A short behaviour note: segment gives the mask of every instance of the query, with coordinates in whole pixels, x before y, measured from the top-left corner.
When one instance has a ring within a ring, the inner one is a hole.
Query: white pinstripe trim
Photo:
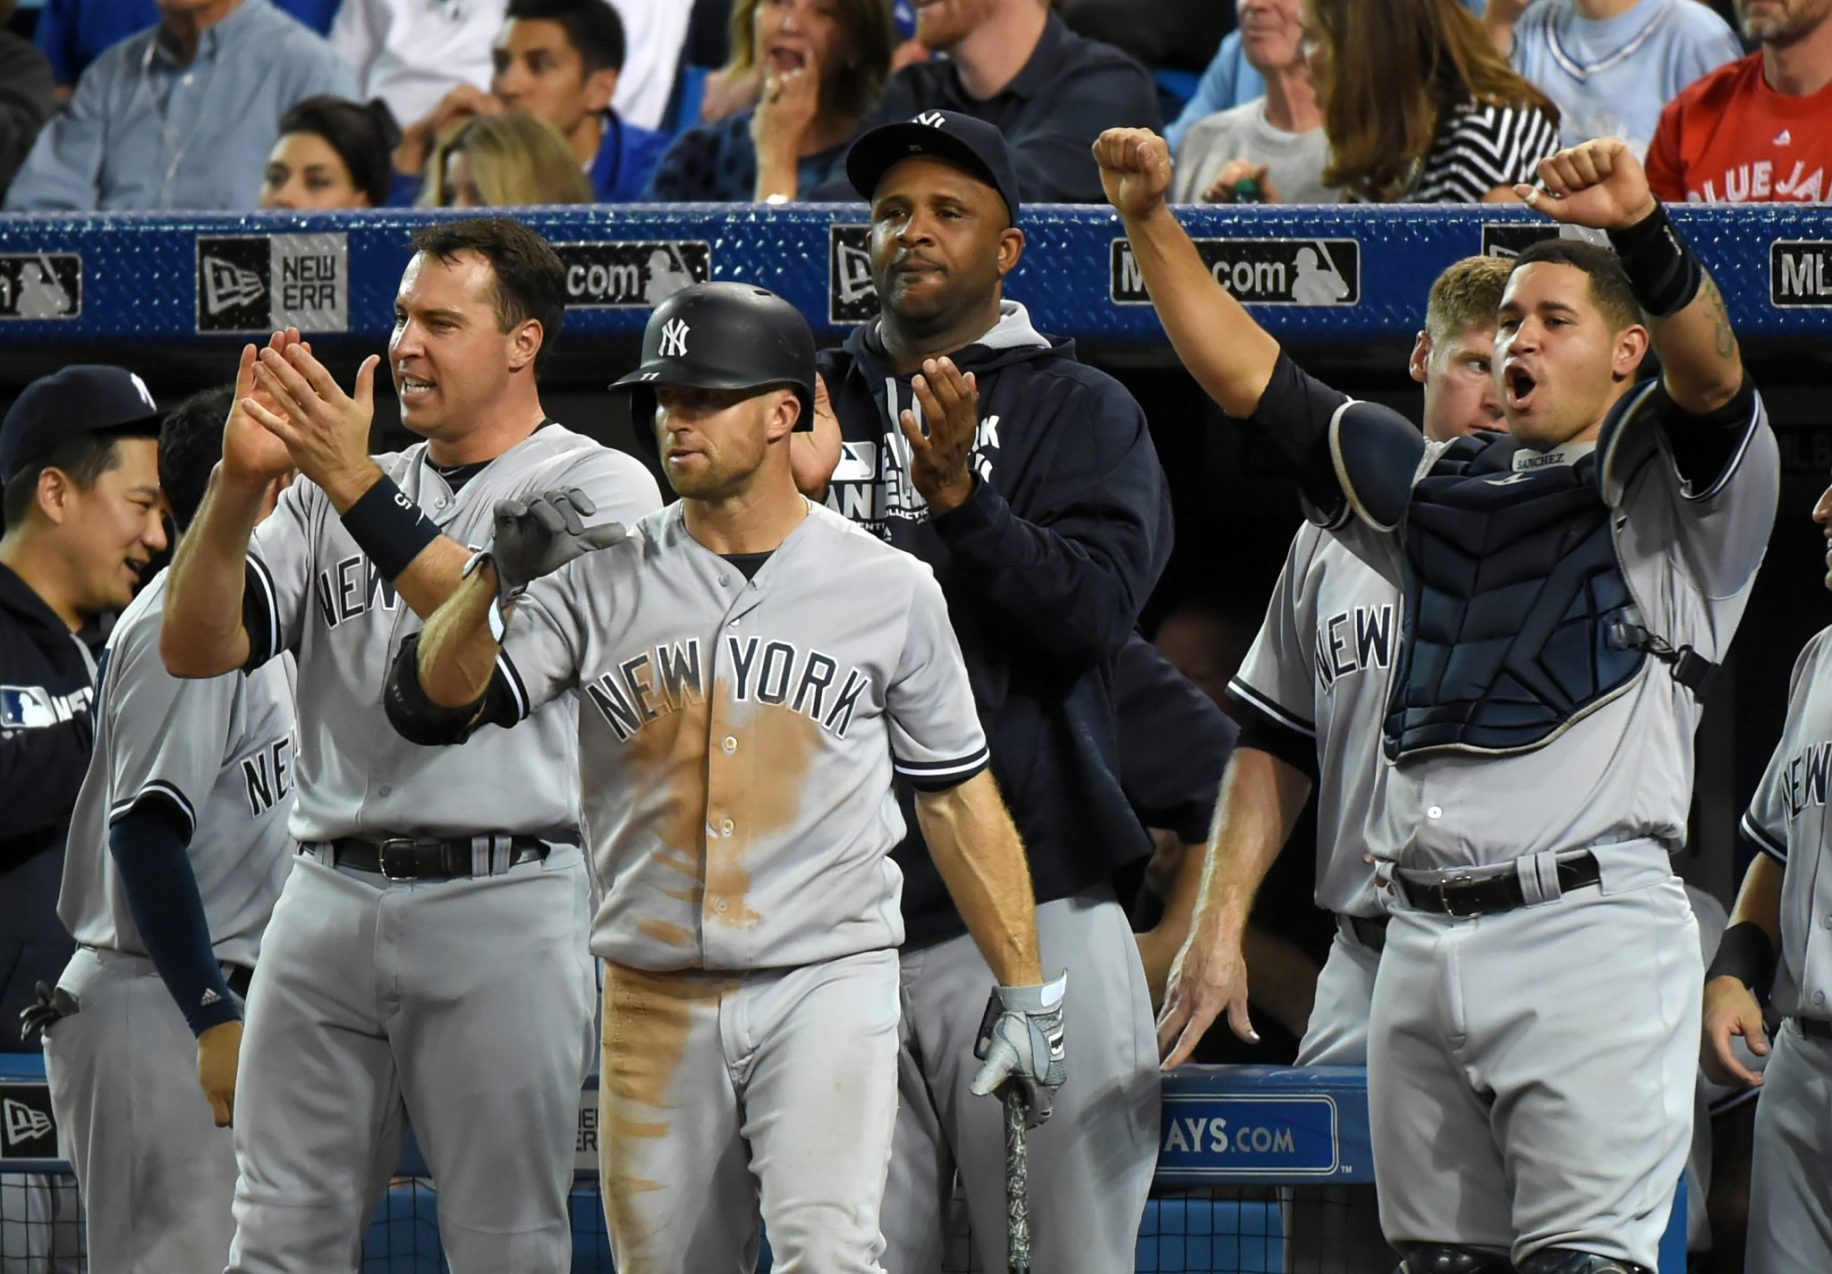
[[[968,757],[936,762],[912,762],[903,760],[893,755],[893,766],[897,773],[915,780],[933,780],[959,776],[965,776],[985,767],[989,760],[989,748],[983,746],[974,754]]]
[[[144,785],[141,790],[129,799],[117,802],[110,807],[109,816],[110,825],[118,821],[151,794],[163,797],[172,803],[186,820],[186,839],[195,834],[197,823],[194,807],[182,791],[175,786],[162,780],[153,780]]]
[[[1316,735],[1315,723],[1298,716],[1256,690],[1237,676],[1228,681],[1228,691],[1281,724],[1314,739]]]
[[[270,659],[280,653],[281,639],[277,601],[277,593],[269,571],[259,558],[250,553],[245,559],[262,591],[263,603],[268,625],[267,655]]]
[[[1789,861],[1786,846],[1777,842],[1766,832],[1756,824],[1750,812],[1746,811],[1740,821],[1740,830],[1759,849],[1784,864]]]

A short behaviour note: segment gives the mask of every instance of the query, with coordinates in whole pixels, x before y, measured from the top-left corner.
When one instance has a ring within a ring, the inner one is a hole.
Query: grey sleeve
[[[1304,527],[1294,537],[1261,626],[1228,691],[1286,727],[1312,737],[1316,734],[1314,676],[1315,615],[1300,611],[1307,598],[1303,583],[1321,533],[1313,527]]]
[[[513,702],[514,721],[524,720],[548,701],[577,686],[585,634],[592,621],[580,583],[584,565],[594,554],[570,562],[552,575],[533,581],[513,608],[506,625],[497,672],[506,679]]]
[[[1740,824],[1741,831],[1758,849],[1785,864],[1788,859],[1788,817],[1787,794],[1789,760],[1796,747],[1797,727],[1817,671],[1820,650],[1828,639],[1828,633],[1822,630],[1806,647],[1798,658],[1791,677],[1788,712],[1779,738]]]
[[[180,679],[167,672],[157,650],[158,625],[155,611],[115,645],[110,653],[105,688],[109,733],[108,762],[114,799],[107,814],[111,825],[146,800],[163,800],[181,818],[187,839],[197,830],[198,812],[213,791],[226,756],[244,674],[239,671],[208,679]]]
[[[590,521],[594,523],[619,522],[627,527],[662,506],[661,496],[654,477],[645,466],[627,453],[609,448],[598,448],[573,453],[563,458],[560,466],[545,468],[538,472],[525,489],[536,494],[559,487],[576,487],[584,491],[597,507]]]
[[[1662,425],[1668,442],[1667,455],[1677,479],[1679,546],[1689,570],[1706,596],[1716,599],[1733,596],[1747,585],[1760,565],[1772,531],[1778,499],[1780,468],[1779,448],[1760,395],[1750,390],[1716,413],[1690,418],[1671,407]]]
[[[244,599],[244,623],[250,639],[249,669],[257,666],[285,649],[297,652],[312,591],[311,575],[316,543],[316,508],[325,499],[317,486],[302,478],[285,489],[273,514],[256,527],[249,546]]]
[[[990,754],[959,644],[948,616],[943,593],[927,566],[913,563],[918,572],[904,623],[904,642],[896,673],[885,694],[895,772],[921,790],[943,790],[967,781],[987,766]]]

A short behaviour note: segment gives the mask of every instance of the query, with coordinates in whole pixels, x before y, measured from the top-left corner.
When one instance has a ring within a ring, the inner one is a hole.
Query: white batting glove
[[[1008,1081],[1018,1084],[1023,1092],[1029,1125],[1034,1127],[1048,1120],[1054,1094],[1066,1078],[1063,1008],[1067,973],[1042,986],[994,987],[975,1042],[974,1055],[984,1061],[969,1087],[976,1096],[992,1094]]]

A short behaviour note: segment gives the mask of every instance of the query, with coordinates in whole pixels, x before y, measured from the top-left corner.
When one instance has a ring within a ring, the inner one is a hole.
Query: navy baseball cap
[[[886,124],[868,131],[853,144],[846,158],[846,173],[855,190],[869,202],[880,180],[894,165],[913,155],[927,155],[958,167],[995,188],[1006,203],[1012,224],[1017,224],[1020,207],[1018,183],[1005,137],[996,126],[971,116],[946,110],[927,110],[907,121]]]
[[[157,435],[161,414],[143,381],[136,375],[117,366],[77,364],[34,381],[25,388],[0,423],[0,483],[5,483],[68,438],[85,433]]]

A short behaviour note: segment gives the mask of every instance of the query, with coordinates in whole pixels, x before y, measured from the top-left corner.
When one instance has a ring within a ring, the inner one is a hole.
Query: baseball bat
[[[1020,1085],[1009,1081],[1000,1089],[1003,1106],[1006,1168],[1007,1235],[1007,1274],[1031,1274],[1030,1234],[1028,1216],[1028,1178],[1027,1109]]]

